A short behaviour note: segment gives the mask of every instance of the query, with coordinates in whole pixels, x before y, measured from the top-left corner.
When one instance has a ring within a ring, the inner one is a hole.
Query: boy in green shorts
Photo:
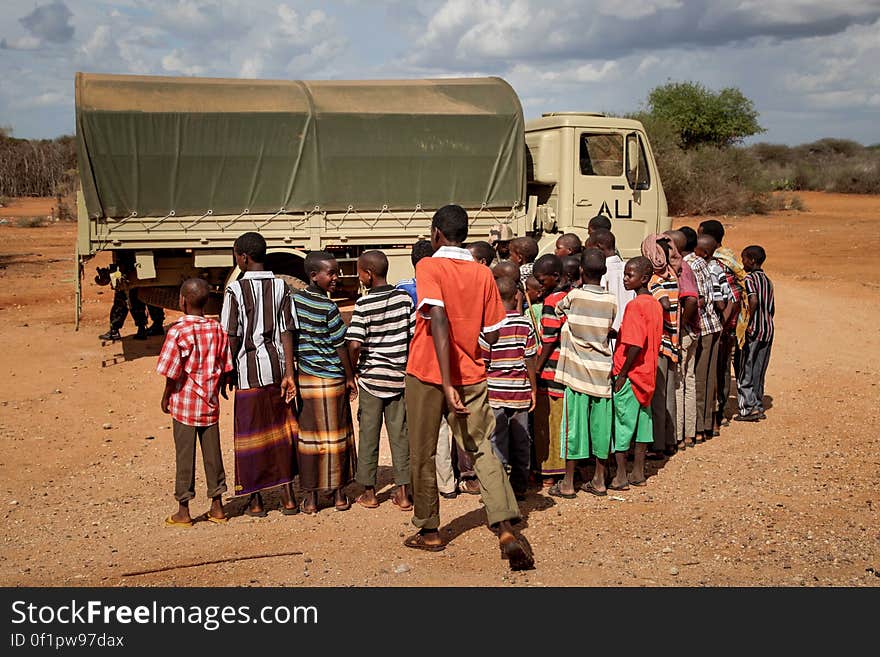
[[[640,486],[645,484],[644,464],[647,445],[653,443],[653,429],[651,403],[655,388],[657,367],[663,324],[663,313],[661,305],[650,293],[647,287],[653,273],[653,267],[649,259],[642,256],[627,261],[624,271],[624,288],[636,292],[636,297],[627,304],[618,334],[613,360],[614,452],[617,470],[610,486],[612,490],[627,490],[630,484]],[[634,437],[636,442],[633,471],[628,478],[626,471],[626,455]]]
[[[555,376],[557,382],[565,385],[563,417],[561,431],[561,456],[566,459],[565,477],[548,491],[550,495],[571,499],[575,497],[574,473],[577,462],[595,455],[596,467],[593,479],[582,487],[586,492],[605,496],[605,461],[609,454],[612,426],[612,409],[610,375],[612,363],[610,340],[615,334],[612,328],[617,312],[616,298],[601,286],[601,278],[606,272],[605,256],[599,249],[587,249],[582,253],[579,278],[583,280],[583,285],[570,291],[556,307],[556,315],[566,320],[562,326],[560,354]]]

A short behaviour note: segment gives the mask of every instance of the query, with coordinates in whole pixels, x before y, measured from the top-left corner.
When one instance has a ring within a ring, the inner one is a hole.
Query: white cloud
[[[112,59],[118,59],[120,56],[120,51],[111,29],[109,25],[98,25],[88,41],[80,46],[79,51],[86,61],[93,63],[97,63],[106,62]]]
[[[48,91],[34,96],[21,98],[13,102],[13,106],[22,109],[31,109],[57,106],[66,104],[71,101],[71,94],[58,91]]]
[[[626,20],[632,20],[653,15],[664,9],[676,9],[682,6],[681,0],[628,0],[623,2],[619,0],[598,0],[596,9],[602,14]]]
[[[175,49],[161,58],[162,67],[165,71],[173,73],[182,73],[189,76],[198,75],[205,73],[206,69],[205,67],[192,63],[187,56],[178,49]]]
[[[5,39],[0,39],[0,49],[19,50],[25,51],[32,50],[39,50],[42,46],[42,40],[33,36],[28,35],[9,41]]]
[[[761,138],[807,141],[833,133],[877,143],[876,115],[880,96],[880,81],[875,62],[880,61],[880,1],[852,0],[840,4],[821,0],[687,0],[427,0],[163,0],[63,0],[4,0],[0,22],[0,114],[20,136],[52,136],[73,130],[72,79],[76,70],[124,73],[323,79],[332,78],[503,76],[515,87],[528,117],[564,109],[625,112],[637,109],[652,88],[669,80],[696,80],[712,88],[736,86],[753,99],[769,132]]]

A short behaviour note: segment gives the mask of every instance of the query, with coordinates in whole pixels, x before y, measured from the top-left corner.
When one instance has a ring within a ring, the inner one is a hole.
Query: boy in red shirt
[[[439,534],[439,502],[435,466],[437,439],[441,418],[445,416],[459,446],[471,454],[490,526],[497,530],[501,549],[513,571],[532,567],[533,559],[513,532],[511,522],[520,519],[518,506],[503,466],[493,451],[491,441],[495,423],[493,412],[489,406],[485,367],[479,342],[481,332],[486,343],[491,346],[498,340],[499,330],[506,322],[506,314],[490,269],[473,261],[471,253],[462,247],[468,232],[468,214],[458,205],[447,205],[436,212],[432,220],[431,241],[435,249],[433,257],[421,260],[416,269],[418,307],[415,332],[410,348],[405,395],[409,430],[414,508],[413,523],[420,531],[404,541],[404,546],[436,552],[445,548]]]
[[[169,328],[158,361],[157,372],[167,378],[161,402],[162,412],[172,416],[176,458],[175,497],[179,504],[178,512],[165,519],[166,526],[193,526],[189,510],[189,501],[195,497],[195,442],[200,441],[208,491],[212,504],[206,518],[213,523],[225,523],[227,519],[222,504],[222,493],[227,490],[221,452],[219,429],[219,397],[222,379],[233,370],[233,363],[225,332],[217,321],[204,317],[204,307],[209,298],[209,285],[202,278],[190,278],[181,285],[179,304],[184,316]]]
[[[613,361],[614,448],[617,471],[609,488],[616,490],[627,490],[630,484],[640,486],[645,484],[644,464],[647,445],[653,442],[653,429],[651,403],[655,389],[657,364],[663,328],[663,311],[661,305],[650,293],[647,286],[653,273],[653,266],[648,258],[641,256],[628,261],[624,270],[624,288],[636,292],[636,297],[627,304],[619,331]],[[632,474],[628,477],[626,471],[626,453],[630,447],[635,437],[635,456]]]

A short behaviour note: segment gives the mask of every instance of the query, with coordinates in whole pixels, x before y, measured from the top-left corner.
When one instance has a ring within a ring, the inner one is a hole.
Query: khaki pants
[[[410,484],[409,445],[407,431],[405,401],[402,393],[389,398],[379,398],[363,388],[359,386],[359,399],[357,416],[359,425],[359,438],[356,481],[364,486],[375,487],[379,454],[379,442],[383,416],[390,445],[394,474],[394,482],[397,486]]]
[[[437,450],[435,460],[436,466],[437,484],[439,493],[450,494],[456,491],[456,482],[455,475],[452,463],[452,437],[449,426],[445,419],[442,419],[437,441]]]
[[[189,426],[173,420],[172,426],[175,445],[176,459],[175,498],[178,502],[187,502],[195,497],[195,446],[197,438],[201,445],[202,457],[205,470],[208,498],[216,497],[227,490],[220,443],[219,424],[201,427]]]
[[[696,383],[695,372],[696,350],[699,337],[684,330],[681,335],[681,343],[679,363],[679,370],[676,382],[675,398],[676,402],[676,427],[677,439],[694,438],[696,434]]]
[[[441,419],[445,416],[457,444],[472,457],[476,475],[481,487],[481,493],[490,526],[506,520],[514,520],[520,517],[518,506],[503,466],[494,453],[491,442],[495,422],[493,413],[488,404],[488,393],[486,382],[457,387],[461,400],[471,413],[465,417],[459,417],[449,410],[441,386],[423,382],[407,374],[405,393],[409,431],[414,511],[413,524],[420,529],[434,530],[440,528],[439,501],[436,468],[437,440]]]

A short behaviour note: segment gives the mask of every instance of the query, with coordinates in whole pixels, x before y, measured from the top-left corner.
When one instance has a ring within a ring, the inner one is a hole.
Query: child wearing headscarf
[[[679,356],[678,307],[679,288],[677,275],[680,270],[682,258],[675,244],[668,236],[660,234],[650,234],[642,241],[641,252],[651,263],[653,270],[648,286],[649,293],[660,303],[663,310],[663,329],[658,360],[655,392],[652,400],[653,446],[647,457],[661,458],[664,453],[671,455],[676,449],[676,375]]]

